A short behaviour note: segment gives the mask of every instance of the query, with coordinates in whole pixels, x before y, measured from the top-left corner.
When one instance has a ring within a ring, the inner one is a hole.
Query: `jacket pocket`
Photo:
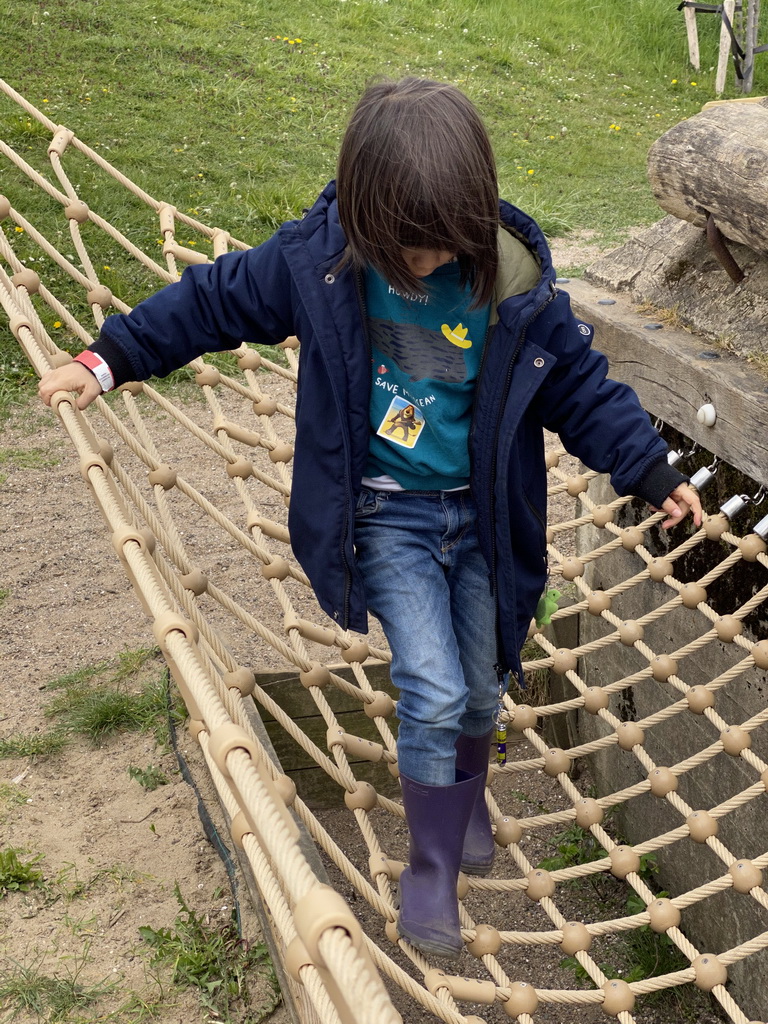
[[[525,502],[529,510],[533,515],[537,521],[541,529],[546,538],[546,524],[544,515],[532,502],[527,495],[524,495]]]

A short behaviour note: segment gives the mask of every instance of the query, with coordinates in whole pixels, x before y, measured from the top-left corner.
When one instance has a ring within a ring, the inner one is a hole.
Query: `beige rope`
[[[402,831],[403,807],[390,789],[397,758],[390,703],[382,699],[368,674],[391,657],[382,641],[364,642],[321,617],[286,540],[285,513],[290,494],[297,354],[290,338],[282,350],[286,365],[243,344],[234,352],[238,368],[226,372],[194,359],[197,395],[183,406],[148,384],[132,386],[79,414],[70,395],[57,395],[57,411],[112,535],[113,544],[148,616],[190,713],[191,723],[228,816],[246,829],[237,833],[292,969],[299,998],[322,1024],[398,1021],[379,974],[439,1020],[464,1024],[462,977],[433,974],[434,965],[394,934],[398,856],[393,856],[393,829]],[[768,557],[755,536],[740,538],[715,515],[660,560],[652,554],[660,512],[631,527],[619,526],[628,498],[601,504],[590,495],[596,474],[567,471],[558,453],[549,452],[550,498],[572,498],[573,513],[548,529],[551,567],[572,601],[551,616],[556,627],[586,615],[606,630],[564,652],[552,628],[532,629],[528,671],[555,670],[565,697],[532,709],[505,698],[507,727],[522,740],[518,758],[495,768],[488,802],[501,848],[496,878],[467,878],[461,909],[462,934],[476,956],[460,963],[488,1000],[510,1009],[519,1000],[522,957],[532,951],[525,979],[534,1003],[576,1007],[604,1003],[607,979],[588,948],[573,953],[595,988],[554,988],[534,959],[567,944],[564,883],[611,876],[648,909],[584,923],[588,938],[621,937],[653,923],[657,898],[639,869],[639,857],[663,850],[674,858],[701,841],[714,855],[708,878],[670,896],[669,906],[683,916],[663,929],[691,967],[631,983],[627,1007],[613,1014],[624,1024],[633,1022],[631,998],[693,982],[699,951],[686,933],[686,911],[714,898],[744,900],[768,910],[761,872],[768,866],[768,849],[734,850],[728,824],[765,795],[768,777],[760,743],[768,730],[768,707],[742,716],[722,699],[768,669],[768,655],[743,627],[768,603],[768,579],[762,576],[745,602],[728,610],[735,633],[709,603],[706,590],[752,566],[757,573],[768,571]],[[22,211],[0,201],[7,231],[0,233],[0,305],[36,373],[65,358],[45,327],[53,313],[73,347],[88,344],[108,308],[130,308],[99,289],[99,238],[117,243],[161,284],[177,280],[177,263],[209,258],[176,243],[177,224],[213,243],[214,255],[247,245],[148,196],[66,129],[52,123],[3,82],[0,92],[52,131],[51,152],[43,154],[58,183],[2,142],[0,160],[47,199],[66,225],[82,270],[53,245],[36,209]],[[81,203],[66,166],[70,147],[144,204],[164,239],[165,267]],[[293,793],[250,729],[252,701],[337,789],[350,808],[342,836]],[[361,935],[347,907],[317,936],[312,931],[319,882],[296,842],[294,814],[399,951]],[[299,676],[308,706],[327,737],[317,742],[280,702],[280,693],[252,676],[253,644],[263,652],[257,659]],[[633,846],[620,842],[606,814],[655,793],[675,820]],[[618,751],[635,773],[611,791],[586,801],[570,772],[590,756]],[[598,845],[596,859],[546,872],[537,867],[545,843],[575,824]],[[653,738],[695,708],[703,731],[698,749],[660,767]],[[685,784],[731,759],[742,774],[728,796],[695,809]],[[594,716],[598,737],[554,749],[538,729],[576,714]],[[550,806],[515,818],[516,797],[509,790],[541,772],[550,781]],[[17,235],[52,262],[58,275],[55,288],[29,272],[15,245]],[[765,931],[712,954],[728,968],[767,948]],[[540,930],[506,928],[514,899],[532,899],[542,913]],[[631,562],[632,569],[600,592],[592,589],[590,573],[620,553]],[[635,721],[623,721],[618,697],[652,689],[659,699],[651,711]],[[622,651],[623,673],[589,686],[588,670],[612,651]],[[675,570],[698,550],[710,554],[710,568],[694,583],[678,580]],[[630,624],[620,614],[624,595],[645,595],[650,583],[662,588]],[[731,660],[703,679],[690,667],[716,649]],[[735,1024],[749,1020],[720,983],[711,992]],[[475,900],[500,895],[494,924],[478,924]],[[669,643],[666,624],[672,615],[687,615],[685,637]],[[589,530],[596,540],[584,554],[567,554],[569,543]],[[692,838],[696,813],[714,826],[711,834]],[[354,829],[363,861],[356,864],[344,840]],[[535,1024],[538,1013],[520,1002],[520,1024]],[[360,721],[353,728],[339,707],[354,707]],[[88,324],[71,312],[87,298]],[[229,576],[216,560],[243,567]],[[306,940],[313,948],[304,955],[295,943]]]

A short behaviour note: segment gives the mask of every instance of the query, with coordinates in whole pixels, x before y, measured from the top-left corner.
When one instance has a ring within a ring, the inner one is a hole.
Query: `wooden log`
[[[768,254],[768,99],[764,98],[760,102],[750,103],[738,102],[714,104],[672,128],[651,147],[648,158],[648,175],[655,198],[666,212],[703,228],[710,213],[725,237],[743,244],[758,253]]]

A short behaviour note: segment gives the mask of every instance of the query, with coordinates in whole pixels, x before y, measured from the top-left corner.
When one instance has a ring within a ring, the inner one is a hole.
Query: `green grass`
[[[123,731],[152,731],[160,748],[168,747],[168,716],[166,667],[155,648],[122,651],[116,658],[85,666],[48,682],[45,689],[54,693],[45,710],[46,716],[54,721],[54,727],[47,732],[36,732],[28,735],[18,734],[0,741],[0,758],[48,756],[57,753],[76,736],[84,737],[97,745]],[[177,700],[171,712],[179,722],[184,719],[182,706]]]
[[[58,459],[52,457],[42,449],[34,448],[25,449],[9,448],[0,448],[0,485],[1,487],[7,478],[5,470],[14,469],[26,469],[47,468],[58,464]],[[8,591],[0,590],[0,605],[7,595]]]
[[[610,947],[611,962],[600,962],[599,967],[607,978],[620,978],[629,983],[676,972],[690,965],[688,960],[666,934],[654,932],[648,925],[618,934]],[[554,854],[539,861],[537,867],[549,871],[557,871],[606,857],[606,851],[590,832],[574,823],[548,841]],[[637,915],[646,911],[646,903],[634,889],[619,888],[616,880],[589,876],[570,883],[581,899],[591,902],[595,895],[603,906],[613,904],[618,915],[620,899],[624,898],[624,914]],[[644,996],[645,1002],[666,1005],[678,1020],[695,1020],[697,1012],[705,1007],[706,1000],[699,991],[674,987]],[[655,880],[658,869],[655,853],[641,856],[638,876],[653,890],[658,890]],[[577,981],[592,985],[592,979],[574,955],[561,959],[560,966],[573,973]],[[656,898],[669,898],[668,891],[656,891]]]
[[[452,0],[436,6],[427,0],[322,0],[310,5],[293,0],[220,0],[215,6],[198,0],[126,0],[122,4],[95,5],[89,0],[55,0],[42,6],[25,0],[6,0],[0,31],[4,78],[56,124],[64,124],[146,191],[210,225],[225,227],[251,245],[264,240],[282,220],[299,215],[334,172],[338,143],[351,107],[366,82],[375,75],[426,75],[455,82],[477,103],[487,122],[496,149],[503,195],[533,213],[551,236],[582,228],[596,228],[600,240],[618,240],[629,226],[651,222],[660,215],[645,177],[646,149],[660,134],[712,98],[717,42],[716,18],[699,17],[701,47],[707,69],[695,79],[689,71],[682,15],[666,0],[593,0],[587,7],[568,0]],[[159,257],[159,223],[153,213],[70,148],[62,161],[81,196],[100,214],[118,226],[139,246]],[[76,265],[79,261],[57,204],[0,157],[7,197]],[[132,304],[157,286],[156,280],[88,224],[83,231],[99,276],[116,294]],[[50,134],[19,106],[0,96],[0,135],[26,160],[52,179],[46,153]],[[0,340],[0,413],[33,391],[34,375],[5,327]],[[26,265],[43,272],[56,291],[64,278],[27,238],[7,220],[2,227]],[[78,347],[54,313],[43,313],[47,330],[64,349]],[[768,90],[768,62],[758,58],[754,94]],[[209,242],[181,228],[177,240],[210,253]],[[84,324],[90,323],[90,311],[81,295],[71,308]]]
[[[66,744],[67,740],[66,736],[59,732],[51,732],[26,735],[17,735],[0,741],[0,760],[7,758],[32,758],[48,756],[58,753]]]
[[[51,1024],[62,1021],[95,1019],[85,1013],[115,988],[114,983],[106,978],[94,984],[86,983],[82,978],[83,970],[91,960],[87,945],[82,953],[73,958],[59,957],[52,973],[48,973],[47,954],[38,954],[28,964],[9,959],[0,962],[0,1006],[5,1010],[4,1021],[36,1019]]]
[[[138,649],[121,653],[117,659],[82,668],[48,683],[46,688],[55,692],[55,696],[46,709],[46,715],[57,720],[57,730],[82,736],[97,744],[122,731],[153,731],[159,743],[165,744],[167,737],[167,692],[166,671],[156,649]]]

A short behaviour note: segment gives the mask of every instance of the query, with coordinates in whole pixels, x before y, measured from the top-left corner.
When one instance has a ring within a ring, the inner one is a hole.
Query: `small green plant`
[[[168,747],[169,714],[177,721],[184,721],[180,702],[172,700],[169,713],[168,687],[165,666],[160,667],[157,648],[142,648],[118,654],[117,660],[105,661],[82,667],[48,682],[45,688],[56,692],[45,714],[58,720],[51,732],[38,732],[31,735],[16,735],[0,741],[0,758],[24,758],[51,755],[60,751],[74,735],[82,735],[97,744],[119,731],[140,730],[153,731],[158,745]]]
[[[690,966],[688,960],[667,935],[654,932],[647,924],[631,931],[621,933],[621,945],[616,947],[616,959],[613,964],[600,963],[599,967],[608,979],[620,978],[625,982],[630,983],[677,972]],[[695,1019],[695,1011],[677,988],[651,993],[645,996],[649,1003],[668,1001],[676,1005],[679,1018]],[[560,961],[561,967],[572,972],[577,980],[592,983],[589,975],[575,957],[569,956]],[[645,903],[634,891],[626,901],[627,914],[643,913],[647,907]],[[620,960],[627,968],[619,972],[614,964]],[[657,894],[657,898],[667,898],[669,893],[662,891]]]
[[[170,782],[161,769],[154,765],[149,765],[145,770],[135,766],[130,766],[128,769],[129,776],[140,784],[146,791],[153,791],[162,785],[166,785]]]
[[[256,1024],[270,1015],[280,1000],[280,993],[266,947],[263,943],[248,943],[241,939],[232,920],[223,927],[215,929],[208,927],[186,903],[177,884],[174,891],[181,913],[177,916],[174,928],[140,927],[141,938],[153,949],[151,966],[172,966],[174,984],[197,989],[202,1006],[220,1021],[231,1022],[235,1012],[248,1008],[248,1024]],[[271,994],[266,1003],[254,1011],[250,1008],[251,1000],[249,982],[252,972],[267,979]]]
[[[42,858],[42,855],[38,855],[27,861],[22,861],[19,855],[19,850],[12,848],[0,849],[0,897],[10,892],[25,892],[36,887],[41,887],[46,883],[43,874],[36,866]]]
[[[57,962],[64,965],[52,974],[43,973],[45,953],[28,965],[7,959],[8,969],[0,971],[0,1005],[9,1011],[4,1020],[12,1020],[32,1015],[48,1024],[71,1019],[74,1011],[81,1011],[91,1006],[114,989],[115,983],[104,979],[94,984],[87,985],[80,980],[85,965],[90,962],[88,945],[81,954],[72,958],[72,964],[66,962],[67,958],[60,958]],[[77,1019],[83,1019],[80,1012]]]
[[[64,715],[67,727],[72,731],[85,736],[96,744],[108,737],[122,731],[140,730],[148,724],[148,719],[154,717],[154,698],[144,693],[134,694],[110,690],[103,691],[95,690],[81,695],[77,701],[72,703]]]
[[[98,870],[87,878],[80,878],[76,864],[69,862],[62,867],[51,882],[51,887],[56,897],[61,897],[68,903],[87,897],[99,882],[106,881],[111,882],[118,891],[122,891],[126,885],[139,885],[153,880],[151,875],[140,872],[125,864],[119,863]]]
[[[549,871],[559,870],[590,862],[606,856],[606,852],[589,830],[574,824],[567,829],[555,836],[550,842],[556,852],[551,856],[542,859],[537,866],[542,869]]]
[[[620,934],[620,943],[614,947],[615,955],[614,964],[600,963],[599,967],[608,979],[620,978],[629,983],[676,972],[689,966],[688,960],[666,934],[654,932],[647,924]],[[695,1019],[696,1009],[690,1005],[690,993],[686,993],[686,1000],[677,988],[648,994],[645,998],[650,1002],[667,1001],[674,1004],[680,1019]],[[649,886],[658,870],[655,853],[641,856],[638,874]],[[588,973],[575,957],[569,956],[560,961],[561,967],[572,972],[577,980],[593,984]],[[636,891],[631,890],[624,905],[626,915],[637,915],[645,912],[647,908],[645,901]],[[575,863],[584,863],[584,859],[575,861],[571,858],[584,855],[573,850],[568,843],[562,843],[560,857]],[[669,892],[658,891],[655,898],[669,898]],[[620,971],[615,966],[620,962],[626,966]]]

